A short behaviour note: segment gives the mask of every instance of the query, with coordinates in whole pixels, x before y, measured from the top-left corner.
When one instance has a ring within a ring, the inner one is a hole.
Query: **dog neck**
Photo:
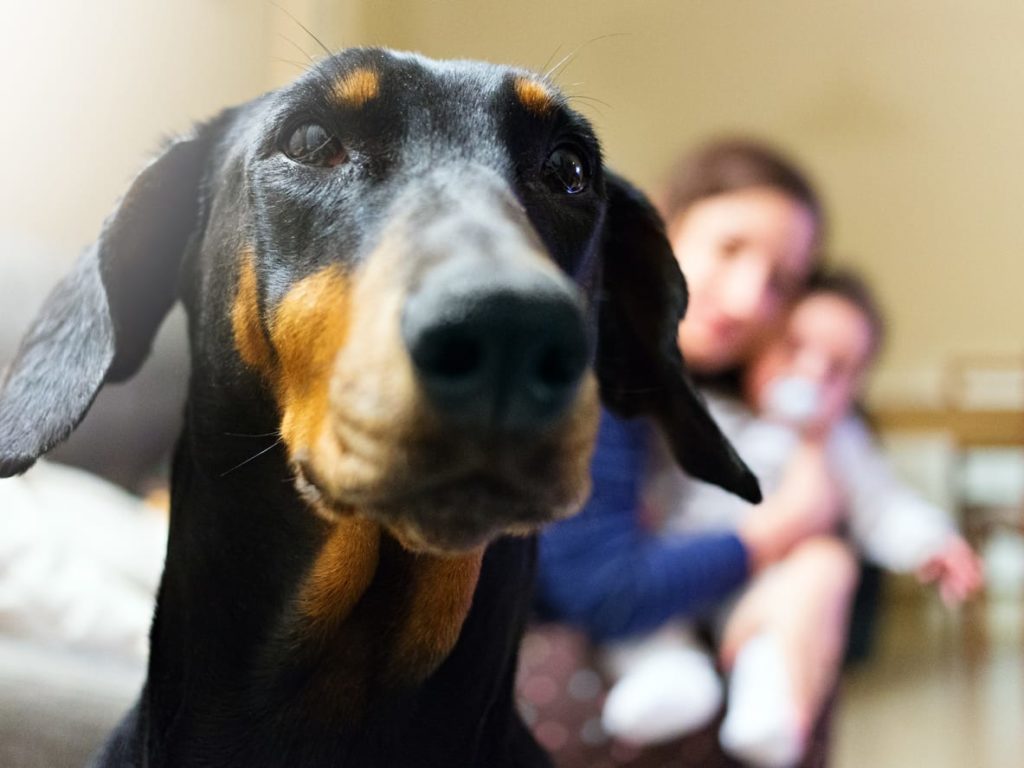
[[[189,743],[207,744],[246,732],[262,720],[275,722],[275,740],[301,742],[313,730],[343,740],[365,730],[367,721],[401,730],[433,705],[443,713],[452,701],[432,701],[434,690],[452,691],[464,685],[469,702],[475,686],[482,706],[492,707],[499,689],[506,691],[502,717],[511,718],[511,677],[514,673],[515,643],[524,622],[533,551],[524,540],[503,544],[488,581],[496,605],[487,606],[488,616],[471,630],[470,653],[456,652],[481,576],[484,550],[448,557],[410,552],[373,522],[355,516],[327,523],[295,493],[282,446],[275,446],[259,458],[226,473],[209,470],[227,456],[223,445],[211,445],[193,430],[185,430],[175,458],[170,543],[153,632],[149,682],[144,703],[151,737],[169,751],[183,754]],[[515,593],[499,586],[513,568]],[[225,728],[224,718],[237,721]]]
[[[334,522],[296,599],[297,616],[286,628],[294,646],[306,648],[317,668],[314,696],[318,702],[334,701],[340,715],[359,717],[379,694],[418,684],[434,672],[452,650],[471,605],[482,562],[483,549],[451,556],[409,552],[383,531],[377,523],[355,516]]]

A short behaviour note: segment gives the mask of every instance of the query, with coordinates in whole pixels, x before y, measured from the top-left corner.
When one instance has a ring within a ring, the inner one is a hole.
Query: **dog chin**
[[[466,478],[438,487],[394,493],[386,497],[347,500],[329,493],[300,471],[296,479],[296,487],[320,514],[331,520],[354,514],[364,516],[381,524],[407,549],[438,554],[454,554],[476,549],[503,535],[529,536],[544,525],[574,514],[583,504],[588,488],[568,493],[567,489],[530,491],[487,478]]]
[[[381,521],[389,532],[407,551],[439,555],[455,555],[479,549],[501,534],[501,531],[485,530],[470,528],[435,529],[410,521],[403,521],[392,523]]]
[[[536,494],[493,489],[486,481],[479,484],[464,483],[426,493],[394,505],[380,505],[363,510],[368,516],[381,522],[407,549],[440,553],[455,553],[475,549],[503,535],[527,536],[535,532],[545,525],[573,514],[582,504],[584,494],[574,494],[568,499],[556,498],[551,494]]]

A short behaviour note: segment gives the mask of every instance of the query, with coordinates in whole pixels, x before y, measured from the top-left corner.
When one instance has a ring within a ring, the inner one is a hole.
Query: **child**
[[[758,476],[767,495],[779,486],[789,461],[804,441],[825,440],[827,462],[844,494],[849,535],[866,557],[893,571],[915,571],[925,580],[936,581],[947,603],[960,602],[980,586],[980,569],[975,555],[939,510],[922,500],[892,476],[863,425],[850,412],[882,340],[882,320],[865,285],[849,272],[819,278],[795,305],[780,336],[768,342],[746,371],[742,383],[744,402],[712,395],[708,403],[727,436]],[[786,563],[760,574],[743,599],[726,607],[721,657],[730,672],[729,708],[719,736],[726,751],[759,766],[788,766],[799,761],[809,729],[837,671],[847,606],[855,579],[852,561],[838,542],[815,542],[814,565],[822,578],[785,578]],[[718,709],[723,694],[712,661],[679,623],[640,641],[613,646],[605,653],[608,670],[617,680],[606,701],[602,722],[612,735],[637,743],[652,743],[673,738],[705,725]],[[734,530],[756,517],[758,510],[708,485],[690,480],[665,462],[653,471],[646,502],[663,517],[663,531]],[[830,626],[811,626],[785,607],[796,589],[830,605],[814,614],[835,617]],[[824,654],[801,653],[801,636],[811,632],[833,637]]]

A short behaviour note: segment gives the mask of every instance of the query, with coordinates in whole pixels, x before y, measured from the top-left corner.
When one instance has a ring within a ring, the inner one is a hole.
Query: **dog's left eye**
[[[544,174],[549,184],[554,190],[572,195],[578,194],[586,189],[589,181],[589,173],[587,165],[583,158],[574,148],[563,146],[552,151],[545,162],[543,169]]]
[[[322,126],[315,123],[305,123],[291,131],[281,149],[290,159],[303,164],[324,167],[334,167],[347,159],[347,154],[339,139]]]

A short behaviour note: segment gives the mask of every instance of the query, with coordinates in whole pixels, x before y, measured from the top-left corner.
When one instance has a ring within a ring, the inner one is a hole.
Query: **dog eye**
[[[544,175],[552,189],[572,195],[578,194],[586,189],[589,181],[589,175],[586,163],[579,153],[572,148],[563,146],[557,148],[548,156],[543,168]]]
[[[286,156],[295,161],[303,164],[324,167],[334,167],[347,159],[347,155],[340,141],[321,125],[314,123],[306,123],[294,129],[282,146],[282,150]]]

